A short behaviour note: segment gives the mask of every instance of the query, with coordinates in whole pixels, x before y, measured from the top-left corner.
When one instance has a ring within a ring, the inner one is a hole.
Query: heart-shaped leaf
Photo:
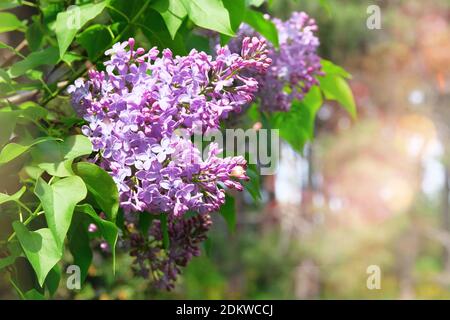
[[[48,226],[52,232],[59,247],[62,247],[66,235],[70,225],[76,204],[85,198],[87,193],[86,187],[82,179],[76,176],[72,176],[62,179],[53,184],[49,185],[42,178],[38,178],[35,189],[35,193],[39,198],[42,204],[45,214]]]
[[[61,58],[65,55],[64,54],[72,42],[72,41],[79,30],[89,21],[93,19],[101,13],[104,9],[108,1],[104,1],[96,4],[91,3],[83,5],[70,8],[67,11],[61,12],[57,15],[55,26],[56,35],[59,47],[59,54]]]

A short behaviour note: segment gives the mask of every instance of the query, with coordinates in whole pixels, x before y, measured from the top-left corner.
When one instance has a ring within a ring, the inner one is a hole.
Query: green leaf
[[[41,201],[44,211],[48,226],[53,234],[58,246],[61,248],[63,244],[72,219],[74,209],[77,203],[78,203],[86,197],[87,192],[86,187],[82,179],[76,176],[69,176],[71,177],[64,178],[50,185],[40,178],[36,181],[35,193]]]
[[[8,45],[2,41],[0,41],[0,49],[6,49],[11,51],[14,52],[14,48]]]
[[[49,271],[51,270],[62,257],[62,248],[58,246],[50,229],[46,228],[43,228],[36,231],[29,231],[20,221],[13,221],[13,228],[16,233],[17,237],[24,252],[35,272],[39,283],[42,287]]]
[[[170,246],[170,239],[168,231],[168,223],[167,214],[162,213],[160,216],[161,227],[163,247],[167,250]]]
[[[244,187],[249,193],[255,202],[257,202],[261,199],[260,186],[260,177],[257,171],[256,165],[252,164],[248,164],[247,169],[246,171],[247,175],[250,179],[249,181],[244,181],[243,184]]]
[[[330,61],[325,59],[321,59],[321,63],[323,72],[326,74],[332,75],[336,75],[349,79],[351,78],[351,74],[347,72],[344,68],[335,64]]]
[[[332,10],[329,0],[319,0],[320,6],[326,11],[328,16],[331,17],[332,15]]]
[[[24,185],[20,190],[15,193],[11,195],[3,194],[5,193],[0,193],[0,204],[2,204],[11,201],[18,201],[25,192],[26,191],[26,187]]]
[[[24,167],[24,169],[25,173],[32,179],[37,180],[41,175],[44,171],[43,169],[35,165],[28,165]]]
[[[232,30],[235,32],[238,30],[243,21],[246,14],[247,9],[246,8],[245,0],[229,0],[231,1],[227,1],[223,2],[223,3],[225,7],[228,11],[230,16],[230,21]]]
[[[74,219],[76,223],[72,225],[68,233],[69,247],[73,257],[73,264],[80,266],[81,278],[81,282],[84,282],[87,276],[89,267],[90,267],[92,260],[92,252],[89,239],[88,232],[88,226],[83,223],[79,218],[82,213],[76,212]]]
[[[14,256],[8,256],[5,258],[1,258],[0,261],[0,270],[11,265],[15,263],[16,257]]]
[[[11,9],[16,7],[20,5],[18,1],[19,0],[2,0],[2,2],[0,2],[0,10]]]
[[[9,75],[5,70],[0,68],[0,78],[2,78],[7,84],[11,84],[11,79]]]
[[[5,143],[9,141],[14,130],[17,120],[17,119],[21,113],[20,111],[15,111],[8,110],[6,111],[0,111],[0,146],[4,145]]]
[[[244,18],[246,13],[245,0],[231,0],[223,2],[223,3],[228,12],[229,12],[231,29],[235,32],[238,30]],[[220,34],[221,45],[225,45],[232,38],[228,35]]]
[[[78,61],[84,60],[83,56],[80,55],[76,53],[72,52],[66,52],[63,57],[62,60],[63,61],[70,66],[71,66],[73,62]]]
[[[24,25],[22,23],[14,14],[6,12],[0,12],[0,33],[12,31],[18,29]]]
[[[107,6],[108,10],[108,14],[112,17],[113,21],[127,22],[134,18],[137,14],[142,8],[143,2],[142,0],[110,0]]]
[[[72,165],[73,161],[72,159],[68,160],[64,160],[59,162],[51,163],[41,163],[37,166],[42,169],[52,176],[61,177],[61,178],[66,177],[73,176],[74,174],[72,169]]]
[[[4,164],[13,160],[29,150],[32,147],[41,143],[48,141],[57,140],[57,138],[50,137],[46,136],[48,137],[44,137],[38,138],[31,142],[27,144],[10,143],[5,146],[0,152],[0,165]]]
[[[146,212],[142,212],[140,213],[139,214],[139,230],[145,235],[147,234],[150,227],[153,221],[158,218],[158,216],[154,214]]]
[[[10,241],[9,241],[7,245],[7,247],[8,251],[12,254],[10,255],[18,257],[20,256],[24,257],[23,251],[20,244],[18,240],[14,239]]]
[[[57,263],[50,271],[47,276],[45,281],[45,285],[49,291],[51,297],[52,296],[56,293],[61,279],[61,269],[60,267]]]
[[[235,199],[227,194],[226,194],[225,198],[225,202],[220,209],[220,213],[225,220],[226,221],[229,232],[232,233],[235,231],[236,225],[236,216],[235,203]]]
[[[213,242],[211,237],[208,237],[203,243],[203,247],[205,251],[207,257],[211,257],[213,246]]]
[[[77,37],[77,42],[87,51],[89,59],[93,60],[102,54],[110,45],[112,38],[107,26],[99,24],[96,24],[91,26],[85,30]]]
[[[74,174],[72,171],[72,161],[76,158],[85,155],[89,155],[92,151],[92,145],[90,141],[87,137],[81,135],[69,136],[64,142],[49,141],[38,145],[32,151],[32,155],[35,162],[42,169],[46,170],[51,175],[62,177],[70,176]]]
[[[69,137],[60,145],[61,149],[61,153],[65,159],[73,159],[81,156],[88,155],[92,154],[92,145],[90,141],[86,136],[80,135],[74,135]]]
[[[244,18],[244,21],[252,27],[269,41],[277,48],[279,47],[278,34],[277,29],[272,21],[265,19],[262,13],[252,10],[248,9]]]
[[[59,57],[62,58],[67,50],[78,31],[89,21],[93,19],[99,15],[104,9],[107,3],[105,0],[101,2],[96,4],[91,3],[75,7],[65,11],[58,14],[56,19],[55,30],[59,47]]]
[[[272,113],[269,121],[272,127],[279,129],[280,136],[291,145],[294,150],[301,153],[306,142],[312,140],[314,133],[314,125],[317,112],[322,105],[322,97],[318,87],[314,85],[302,101],[293,101],[291,108],[288,112],[278,112]]]
[[[197,25],[201,27],[219,32],[230,36],[234,36],[234,33],[231,27],[230,21],[230,17],[229,13],[224,6],[222,0],[181,0],[188,14],[190,19]]]
[[[23,103],[18,106],[19,109],[22,110],[22,115],[27,118],[34,121],[45,118],[48,114],[47,110],[36,103],[32,101],[28,101]]]
[[[329,100],[334,100],[338,102],[352,117],[354,120],[356,117],[356,107],[354,99],[353,94],[348,83],[345,79],[340,76],[333,74],[325,74],[325,76],[319,78],[320,88],[324,94],[325,98]]]
[[[25,36],[28,43],[29,48],[33,51],[35,51],[41,48],[44,42],[44,35],[42,27],[39,19],[38,16],[32,16],[33,22],[31,25],[29,25],[25,33]]]
[[[82,178],[87,187],[89,193],[95,201],[98,206],[106,215],[109,220],[115,222],[119,206],[119,197],[117,185],[109,174],[97,165],[85,162],[80,162],[74,165],[75,173]]]
[[[98,228],[100,233],[109,245],[112,252],[113,258],[113,269],[115,272],[115,247],[117,242],[118,236],[118,230],[117,226],[113,223],[109,221],[101,219],[97,214],[91,205],[86,204],[76,206],[76,211],[87,214],[91,218],[92,222],[96,224]]]
[[[58,49],[54,47],[48,47],[48,48],[38,51],[33,52],[26,57],[22,60],[17,62],[13,65],[11,67],[8,72],[12,79],[13,78],[18,77],[35,68],[44,65],[54,65],[59,61],[58,53]]]
[[[252,5],[251,6],[259,7],[266,1],[264,0],[246,0],[246,5],[248,6]]]
[[[163,19],[171,36],[172,39],[174,39],[176,34],[184,19],[187,15],[187,11],[183,5],[179,0],[158,0],[153,2],[151,6],[154,9],[159,12]]]
[[[147,39],[149,40],[151,45],[159,47],[160,49],[165,48],[170,48],[174,54],[183,55],[187,53],[186,48],[184,42],[184,38],[178,33],[172,41],[172,39],[168,30],[160,14],[153,10],[147,10],[144,14],[139,21],[139,26]]]

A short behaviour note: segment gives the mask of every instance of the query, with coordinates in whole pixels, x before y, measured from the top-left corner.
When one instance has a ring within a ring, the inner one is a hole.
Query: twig
[[[84,64],[83,68],[78,71],[68,82],[64,87],[60,88],[44,100],[42,101],[42,105],[44,106],[59,95],[62,92],[67,89],[68,86],[74,81],[78,78],[82,76],[87,70],[86,64],[85,66]],[[151,0],[147,0],[140,10],[139,11],[121,32],[112,40],[110,45],[114,44],[121,39],[121,38],[136,21],[140,16],[146,9],[148,6]],[[100,54],[94,59],[93,59],[92,63],[95,64],[102,56],[102,54]]]

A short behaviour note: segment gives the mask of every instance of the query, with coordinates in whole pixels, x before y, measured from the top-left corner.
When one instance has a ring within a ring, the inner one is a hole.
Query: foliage
[[[66,95],[66,88],[80,77],[85,76],[89,67],[94,66],[101,71],[105,49],[134,35],[144,47],[170,48],[175,54],[185,54],[192,47],[203,49],[208,40],[201,28],[220,33],[224,42],[233,36],[243,20],[278,47],[278,38],[275,27],[266,21],[257,7],[262,1],[226,0],[154,0],[56,1],[42,0],[36,4],[26,1],[5,0],[0,7],[0,33],[11,32],[23,42],[16,47],[0,41],[0,47],[8,56],[0,65],[0,184],[0,225],[8,232],[0,235],[0,272],[5,273],[13,287],[21,298],[36,299],[52,297],[58,289],[65,263],[78,265],[81,269],[81,280],[85,280],[92,260],[94,243],[105,242],[114,259],[117,241],[123,227],[117,188],[112,178],[100,167],[91,162],[92,145],[89,139],[79,133],[83,122],[71,108]],[[324,76],[303,101],[297,101],[290,112],[267,115],[256,110],[251,117],[256,121],[268,116],[264,123],[281,130],[279,135],[301,152],[305,143],[313,138],[315,115],[324,98],[338,101],[354,117],[356,112],[353,98],[346,80],[349,74],[327,60],[323,65]],[[221,211],[231,230],[235,228],[234,198],[227,194],[227,202]],[[254,198],[260,197],[257,171],[254,167],[249,175],[252,179],[247,185]],[[34,13],[23,21],[7,10],[13,8],[20,10],[22,6],[29,6]],[[34,270],[33,279],[26,281],[20,278],[23,262]],[[98,228],[95,232],[89,232],[89,226],[93,222]],[[66,259],[66,251],[71,252],[71,258]],[[167,228],[161,219],[162,229]]]

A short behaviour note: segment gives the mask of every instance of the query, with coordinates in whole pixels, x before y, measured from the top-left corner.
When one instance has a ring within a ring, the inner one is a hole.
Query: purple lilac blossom
[[[202,159],[200,152],[192,142],[175,134],[177,129],[185,129],[190,135],[196,130],[208,131],[219,127],[219,121],[225,118],[232,112],[238,112],[251,101],[258,90],[258,82],[251,74],[263,74],[268,68],[272,60],[267,57],[266,42],[255,37],[245,37],[242,41],[240,54],[232,53],[227,46],[218,48],[215,59],[205,53],[193,50],[186,56],[174,56],[169,49],[163,49],[161,57],[155,47],[146,52],[143,48],[136,48],[134,39],[116,44],[104,53],[111,58],[104,63],[106,71],[89,70],[87,81],[77,80],[69,89],[75,110],[89,123],[82,127],[82,132],[89,137],[97,154],[95,161],[111,175],[118,186],[121,206],[127,214],[134,212],[167,213],[171,216],[180,216],[187,211],[191,210],[202,214],[218,210],[225,200],[225,188],[243,189],[238,180],[248,179],[245,173],[246,162],[242,156],[219,158],[220,151],[215,143],[210,145],[208,158]]]
[[[322,75],[320,59],[317,53],[319,45],[319,40],[315,34],[318,29],[316,21],[303,12],[294,12],[286,22],[273,17],[272,21],[277,28],[279,41],[279,50],[269,43],[268,48],[269,51],[268,56],[272,59],[272,63],[268,70],[265,74],[254,76],[260,85],[259,91],[257,95],[260,99],[262,109],[268,111],[289,111],[293,100],[301,100],[310,89],[314,85],[318,84],[317,76]],[[241,24],[237,37],[230,41],[229,46],[232,52],[239,52],[241,48],[240,38],[250,36],[261,36],[247,24]],[[270,19],[269,15],[265,15],[266,19]]]

